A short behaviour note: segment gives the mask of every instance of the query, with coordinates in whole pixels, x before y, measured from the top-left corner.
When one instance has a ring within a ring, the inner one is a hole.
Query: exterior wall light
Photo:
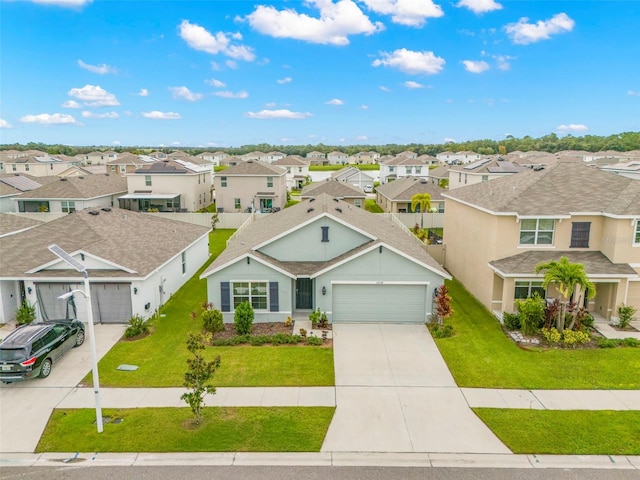
[[[325,286],[323,286],[321,291],[322,293],[322,295],[326,295],[327,290]]]

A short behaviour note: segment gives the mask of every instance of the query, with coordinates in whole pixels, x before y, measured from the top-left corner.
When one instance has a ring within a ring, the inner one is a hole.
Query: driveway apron
[[[455,382],[435,344],[424,325],[364,324],[337,324],[332,327],[336,381],[336,411],[321,451],[374,452],[494,453],[510,453],[506,446],[475,416]]]

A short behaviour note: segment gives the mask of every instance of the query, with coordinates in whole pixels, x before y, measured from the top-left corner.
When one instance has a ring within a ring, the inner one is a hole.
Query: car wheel
[[[76,341],[74,347],[78,347],[82,345],[84,342],[85,338],[85,334],[83,330],[79,330],[76,335]]]
[[[40,376],[41,378],[45,378],[49,376],[51,372],[52,368],[52,363],[51,359],[47,358],[43,362],[41,366]]]

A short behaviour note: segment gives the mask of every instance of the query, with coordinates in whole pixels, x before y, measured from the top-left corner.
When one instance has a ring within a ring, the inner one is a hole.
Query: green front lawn
[[[640,455],[640,411],[568,411],[476,408],[475,412],[490,429],[516,454],[598,455]]]
[[[104,409],[103,415],[114,419],[121,418],[122,423],[105,423],[103,432],[98,435],[95,425],[95,409],[70,409],[54,411],[35,452],[233,452],[240,451],[263,452],[319,452],[334,412],[335,407],[209,407],[204,409],[204,419],[200,426],[191,425],[192,414],[189,408]]]
[[[375,199],[368,199],[366,200],[365,201],[365,210],[366,210],[372,213],[384,213],[383,209],[376,203]]]
[[[225,249],[226,241],[235,230],[217,230],[210,235],[211,258],[161,309],[161,315],[154,320],[153,333],[147,337],[136,341],[119,341],[99,362],[100,384],[107,387],[159,387],[182,386],[187,359],[190,355],[186,348],[186,340],[189,332],[199,332],[202,327],[200,320],[191,320],[190,312],[200,312],[202,304],[206,301],[206,280],[199,280],[199,275],[209,263]],[[212,347],[207,349],[207,356],[221,355],[221,367],[216,373],[213,383],[217,386],[309,386],[334,384],[333,350],[320,347],[262,346],[258,347]],[[115,369],[121,364],[138,365],[137,371],[120,371]],[[91,383],[91,373],[83,381],[87,384]]]
[[[435,340],[459,387],[546,389],[640,389],[640,354],[634,348],[565,350],[522,349],[504,334],[497,319],[456,281],[447,282],[453,302],[454,314],[446,323],[453,325],[456,333],[454,337]]]

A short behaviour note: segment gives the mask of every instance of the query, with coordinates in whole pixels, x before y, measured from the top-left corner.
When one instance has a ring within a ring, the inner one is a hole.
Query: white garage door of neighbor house
[[[427,285],[367,284],[336,284],[332,286],[333,294],[332,317],[333,323],[379,322],[390,323],[424,323],[426,319],[426,301]]]

